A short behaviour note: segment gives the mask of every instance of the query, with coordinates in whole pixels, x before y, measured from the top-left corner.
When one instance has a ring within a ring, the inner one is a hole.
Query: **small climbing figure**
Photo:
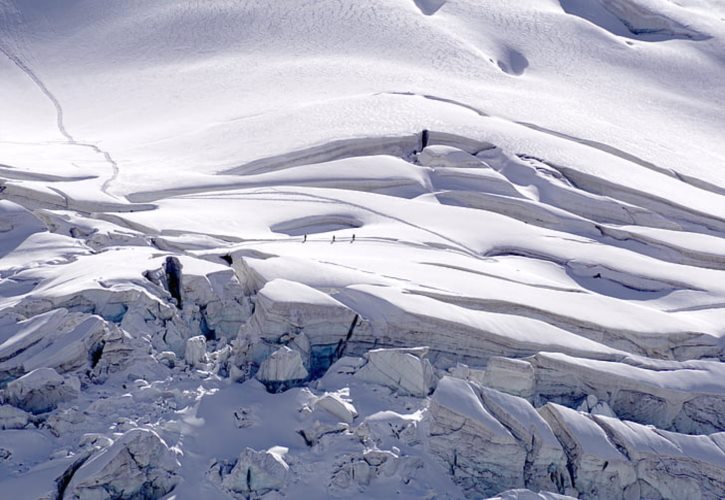
[[[331,243],[334,243],[336,239],[335,235],[333,235],[332,238]]]
[[[307,240],[307,234],[304,234],[303,237],[302,243],[305,243]]]
[[[352,244],[355,240],[355,235],[354,233],[352,235],[351,242]]]

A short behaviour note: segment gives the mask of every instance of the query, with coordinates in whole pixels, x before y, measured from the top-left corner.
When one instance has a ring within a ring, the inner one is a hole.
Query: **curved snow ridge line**
[[[277,233],[285,234],[289,236],[300,236],[318,233],[325,233],[333,230],[350,229],[354,229],[362,227],[364,223],[352,215],[344,214],[327,214],[323,215],[315,215],[299,217],[292,219],[275,223],[270,226],[271,231]]]
[[[595,222],[557,206],[522,198],[515,198],[494,193],[459,191],[447,191],[434,194],[436,199],[442,204],[498,213],[538,227],[584,236],[608,245],[615,244],[621,248],[663,261],[712,269],[725,270],[725,256],[712,253],[700,252],[660,240],[650,238],[601,223]],[[625,245],[627,241],[642,243],[642,245]]]
[[[554,254],[545,253],[521,247],[509,246],[499,246],[491,249],[485,253],[484,257],[492,258],[513,256],[540,260],[554,263],[566,269],[567,273],[575,278],[594,277],[599,273],[599,277],[633,290],[643,292],[670,292],[676,290],[684,290],[706,292],[706,290],[681,281],[636,275],[634,275],[627,271],[623,271],[608,267],[598,263],[584,262],[563,258]]]
[[[385,179],[365,177],[353,178],[335,178],[332,174],[328,177],[322,177],[315,179],[305,179],[301,178],[293,179],[255,180],[247,180],[246,175],[240,176],[243,180],[228,182],[218,182],[205,184],[201,186],[191,186],[132,193],[126,196],[130,202],[148,202],[157,201],[174,197],[187,197],[193,195],[201,195],[224,191],[266,188],[272,186],[295,187],[314,187],[338,189],[373,193],[390,189],[404,187],[417,188],[416,195],[426,193],[423,186],[414,179],[403,177],[389,177]],[[258,174],[250,174],[249,177],[255,176]]]
[[[610,327],[542,309],[522,303],[501,300],[480,298],[408,289],[407,293],[424,296],[443,302],[472,310],[520,316],[544,322],[574,334],[615,349],[624,351],[635,355],[646,356],[657,359],[684,361],[694,360],[709,356],[713,349],[717,349],[719,339],[703,332],[684,331],[678,332],[659,333],[655,331],[647,332]],[[667,346],[676,345],[690,349],[689,351],[681,350],[674,354],[670,348],[662,349],[662,340],[667,340]]]
[[[430,94],[424,94],[408,91],[389,91],[385,92],[380,92],[373,95],[392,95],[414,97],[418,97],[433,101],[445,103],[460,107],[473,112],[482,117],[491,117],[494,116],[482,110],[464,102],[449,98],[447,98]]]
[[[638,165],[642,167],[678,180],[693,187],[711,192],[717,194],[725,194],[725,187],[719,186],[703,180],[679,173],[672,169],[665,168],[643,159],[635,155],[607,144],[593,140],[574,136],[527,122],[517,121],[513,121],[513,123],[523,126],[532,130],[587,146]],[[550,166],[557,168],[555,165]]]
[[[683,206],[661,197],[606,180],[591,174],[586,173],[567,167],[550,165],[559,171],[574,187],[597,195],[610,197],[648,210],[680,224],[684,223],[692,225],[688,229],[694,231],[700,226],[718,232],[725,232],[725,218],[699,211],[690,207]]]
[[[263,173],[281,169],[316,163],[322,163],[346,158],[363,156],[382,155],[405,157],[422,148],[421,137],[418,133],[409,135],[351,138],[332,141],[299,150],[259,159],[218,173],[228,175],[245,175]]]
[[[601,235],[598,224],[562,208],[524,198],[516,198],[500,194],[475,191],[448,190],[443,192],[434,193],[435,198],[443,205],[456,206],[497,213],[540,227],[553,230],[572,233],[593,238]]]
[[[327,203],[348,206],[370,213],[383,218],[395,221],[433,235],[444,240],[452,245],[453,249],[464,252],[467,255],[476,258],[482,258],[479,252],[450,237],[438,232],[410,222],[399,217],[394,216],[390,214],[378,211],[366,206],[329,196],[278,189],[272,189],[270,190],[262,190],[246,193],[248,196],[269,195],[281,195],[296,196],[305,199],[297,201],[317,201],[321,203]],[[283,201],[277,197],[274,201]],[[268,241],[278,241],[273,238]],[[284,200],[287,201],[296,201],[294,200]],[[238,193],[237,196],[243,193]]]
[[[52,104],[56,112],[56,125],[59,132],[67,141],[70,144],[89,148],[97,153],[102,155],[107,163],[111,166],[112,172],[111,176],[103,183],[101,190],[108,195],[108,189],[110,185],[119,176],[119,168],[116,162],[107,151],[103,150],[94,144],[81,142],[77,141],[70,133],[67,129],[64,122],[64,112],[59,100],[50,90],[39,76],[21,59],[6,49],[0,43],[0,51],[24,73],[38,88]]]
[[[315,262],[324,265],[353,271],[376,278],[382,278],[394,283],[398,283],[402,286],[414,284],[410,280],[402,277],[374,271],[357,268],[356,267],[326,260],[318,260]],[[335,289],[325,290],[325,292],[333,298],[343,289],[337,288]],[[433,290],[437,290],[443,293],[448,291],[434,286],[422,285],[418,285]],[[408,243],[409,246],[418,247],[425,247],[425,245],[419,245]],[[365,238],[357,238],[356,240],[365,240]],[[457,249],[451,249],[455,251]]]
[[[97,219],[106,221],[127,229],[141,233],[151,238],[153,245],[157,238],[191,235],[195,235],[206,236],[217,239],[221,242],[225,242],[231,244],[249,242],[253,242],[257,243],[266,241],[273,242],[277,242],[281,240],[271,238],[267,240],[255,239],[248,239],[226,235],[220,235],[206,232],[204,233],[195,232],[190,230],[178,230],[168,229],[158,230],[148,226],[135,222],[126,219],[121,216],[111,212],[102,212],[93,214]],[[115,213],[123,213],[120,210]],[[178,245],[173,247],[179,249]]]
[[[589,292],[582,289],[551,285],[546,285],[538,283],[533,283],[514,279],[506,276],[483,272],[481,271],[445,263],[441,262],[434,262],[418,261],[419,264],[438,267],[455,270],[477,275],[489,277],[500,280],[526,286],[539,289],[571,293],[577,293],[584,294]]]
[[[71,182],[88,180],[97,178],[99,177],[94,175],[78,176],[69,176],[67,177],[19,170],[15,167],[4,164],[0,164],[0,177],[13,180],[51,182]]]
[[[53,210],[62,209],[70,209],[92,218],[101,212],[115,212],[119,213],[154,210],[158,206],[151,204],[139,204],[131,203],[75,200],[57,188],[48,185],[48,189],[56,193],[57,197],[45,192],[40,191],[7,181],[0,178],[0,192],[3,198],[21,205],[29,209],[36,209],[41,208]]]
[[[355,241],[366,242],[374,242],[380,244],[386,244],[399,247],[404,246],[419,249],[428,249],[433,248],[437,250],[443,250],[452,252],[471,257],[470,253],[460,248],[460,245],[447,245],[442,243],[409,241],[403,239],[379,236],[356,236]],[[317,242],[330,243],[329,237],[317,238],[313,235],[307,238],[307,242]],[[337,263],[333,263],[325,261],[319,261],[343,267],[348,267]],[[355,269],[362,272],[362,270],[350,266],[349,269]],[[245,240],[245,242],[256,241],[263,241],[261,240]],[[277,243],[284,240],[269,240]],[[407,279],[402,281],[408,282]],[[398,280],[401,278],[394,278]]]
[[[658,259],[675,263],[697,267],[719,270],[725,270],[725,255],[696,250],[641,234],[635,233],[624,229],[600,225],[599,227],[603,235],[619,241],[635,241],[643,244],[642,250],[638,252]],[[664,253],[648,252],[652,247],[662,249],[669,250],[676,253],[679,258],[679,261]]]
[[[311,164],[324,163],[348,158],[381,155],[399,157],[410,161],[413,155],[428,145],[445,145],[459,148],[475,156],[478,152],[493,148],[493,144],[453,134],[435,131],[426,131],[419,134],[395,136],[366,137],[334,140],[326,143],[279,155],[259,159],[234,168],[218,172],[222,175],[236,175],[243,176],[261,174]],[[129,201],[142,203],[156,201],[170,197],[229,190],[235,188],[258,187],[263,185],[254,185],[241,181],[237,183],[221,182],[198,187],[185,187],[130,193],[126,197]]]
[[[630,162],[664,175],[674,178],[693,187],[717,194],[725,195],[725,186],[719,186],[710,182],[677,172],[673,169],[664,168],[618,148],[604,143],[571,135],[528,122],[511,120],[498,116],[493,115],[483,110],[462,101],[429,94],[422,94],[409,91],[391,91],[383,92],[374,95],[391,95],[420,97],[429,100],[451,104],[471,111],[482,117],[491,117],[501,119],[530,129],[539,132],[587,146]]]
[[[479,151],[494,146],[488,143],[471,139],[458,135],[434,131],[427,131],[427,133],[385,136],[348,138],[336,140],[279,155],[263,158],[235,167],[221,171],[220,174],[235,175],[245,175],[265,172],[315,163],[321,163],[353,157],[380,155],[398,156],[405,159],[410,157],[427,145],[444,145],[457,147],[474,155]]]
[[[701,305],[687,306],[666,309],[663,311],[670,313],[684,312],[701,311],[715,309],[725,309],[725,302],[717,302],[719,303],[705,304]]]
[[[532,167],[535,175],[529,180],[539,191],[543,191],[548,195],[537,200],[540,204],[551,207],[599,224],[634,225],[666,229],[681,230],[682,226],[651,210],[616,198],[610,195],[602,195],[589,191],[575,184],[554,166],[539,158],[518,154],[517,161],[523,161],[527,168]],[[497,170],[513,184],[520,184],[516,177],[521,173],[517,171],[517,164],[509,162]],[[542,175],[541,169],[555,176],[558,182],[552,182],[547,175]],[[597,229],[597,235],[602,233]]]
[[[471,256],[477,258],[481,257],[479,252],[452,238],[436,231],[418,225],[401,218],[371,208],[366,206],[332,197],[307,193],[301,193],[292,191],[276,190],[267,192],[267,194],[279,194],[298,195],[302,194],[307,197],[314,200],[319,200],[325,202],[330,202],[359,209],[387,219],[395,221],[408,226],[433,235],[446,241],[451,244],[456,248],[465,250]],[[265,193],[264,191],[256,193]]]
[[[672,174],[679,180],[694,187],[698,188],[703,190],[712,192],[716,194],[725,195],[725,187],[722,187],[692,176],[672,170],[671,169]]]
[[[603,244],[629,251],[664,262],[679,265],[716,270],[725,270],[725,256],[703,252],[681,247],[676,244],[630,232],[614,227],[603,225],[597,225],[601,232],[601,236],[594,239]],[[683,231],[683,235],[689,234]]]

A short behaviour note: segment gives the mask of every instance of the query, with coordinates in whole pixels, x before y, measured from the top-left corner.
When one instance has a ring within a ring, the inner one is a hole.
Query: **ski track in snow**
[[[66,139],[69,144],[77,146],[89,148],[99,155],[102,155],[106,163],[111,167],[112,173],[104,182],[101,187],[102,191],[107,194],[110,186],[118,176],[119,172],[119,167],[108,151],[103,150],[94,144],[77,141],[69,132],[66,127],[64,122],[63,109],[60,102],[57,98],[31,68],[21,59],[0,45],[0,51],[22,71],[36,86],[51,103],[55,109],[56,115],[56,125],[59,132]]]

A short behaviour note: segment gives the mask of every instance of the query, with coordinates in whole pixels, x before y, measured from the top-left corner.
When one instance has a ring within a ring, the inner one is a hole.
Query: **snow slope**
[[[96,1],[0,0],[0,490],[16,498],[319,498],[324,497],[499,498],[716,498],[725,496],[725,242],[725,10],[717,0],[374,0]]]

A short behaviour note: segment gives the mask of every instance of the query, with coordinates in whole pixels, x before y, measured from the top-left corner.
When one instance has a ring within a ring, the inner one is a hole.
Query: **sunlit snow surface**
[[[234,492],[211,476],[249,447],[261,451],[277,446],[266,458],[288,464],[285,483],[253,492],[295,498],[441,498],[480,497],[539,484],[525,479],[493,489],[457,476],[428,426],[444,425],[428,414],[459,399],[462,419],[513,441],[521,439],[475,384],[511,392],[498,381],[466,372],[486,369],[492,357],[527,358],[539,372],[533,394],[518,394],[538,408],[550,401],[577,409],[589,393],[611,405],[618,417],[585,417],[560,406],[541,411],[561,441],[559,424],[613,442],[641,424],[656,426],[632,441],[628,461],[641,460],[636,477],[622,464],[617,477],[644,497],[651,494],[644,464],[649,454],[695,458],[725,477],[725,247],[725,7],[717,0],[350,0],[186,1],[0,0],[0,400],[10,401],[5,384],[42,365],[81,379],[80,394],[23,426],[0,431],[0,498],[32,498],[74,487],[104,464],[113,449],[91,459],[69,484],[55,480],[98,442],[80,437],[91,432],[113,439],[133,427],[153,429],[175,453],[180,464],[174,498],[233,498]],[[328,331],[346,329],[353,322],[338,364],[289,390],[275,395],[230,367],[259,363],[270,351],[242,351],[243,341],[282,345],[299,332],[326,345]],[[446,374],[470,380],[462,390],[447,379],[432,398],[407,396],[353,376],[368,349],[428,346],[437,380]],[[298,431],[317,417],[316,400],[327,391],[354,405],[358,416],[311,446]],[[90,319],[131,346],[109,374],[94,373]],[[392,471],[345,485],[339,472],[371,450],[388,450],[401,462]],[[181,259],[185,281],[184,312],[173,307],[169,293],[143,273],[160,269],[168,255]],[[666,486],[672,495],[725,496],[724,483],[697,478],[686,487]],[[208,338],[206,364],[184,361],[186,338],[204,333]],[[393,423],[414,426],[417,438],[386,441],[368,430]],[[642,398],[623,403],[617,390],[666,401],[660,412]],[[582,475],[558,493],[592,495]],[[161,351],[176,351],[176,364],[162,363]],[[589,453],[612,460],[591,438]],[[463,475],[487,466],[473,460]],[[576,380],[577,390],[561,389],[564,380]],[[239,425],[240,407],[251,416]]]

